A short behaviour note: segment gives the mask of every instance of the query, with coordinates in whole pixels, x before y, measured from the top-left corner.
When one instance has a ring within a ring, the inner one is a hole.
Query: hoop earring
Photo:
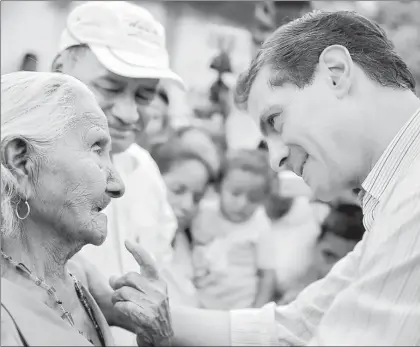
[[[16,206],[15,210],[16,216],[19,218],[17,219],[23,220],[27,218],[29,216],[30,212],[30,206],[27,200],[25,200],[25,204],[27,209],[27,211],[25,215],[23,217],[19,215],[18,208],[20,204],[20,202],[23,200],[20,200]]]

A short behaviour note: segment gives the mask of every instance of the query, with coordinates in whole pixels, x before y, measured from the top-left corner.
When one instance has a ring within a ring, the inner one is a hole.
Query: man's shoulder
[[[153,159],[148,151],[138,145],[134,143],[127,149],[126,153],[136,160],[138,164],[143,165],[152,163],[152,165],[156,165],[155,161]]]
[[[393,188],[393,193],[399,196],[402,195],[411,196],[416,195],[420,195],[420,153],[415,160],[409,165],[403,174],[399,178]]]
[[[383,202],[383,212],[387,212],[386,215],[394,215],[394,217],[398,216],[404,219],[418,218],[420,215],[420,155],[407,168],[402,175],[401,174],[388,191]]]
[[[159,184],[162,184],[162,179],[160,171],[155,161],[152,157],[148,151],[136,144],[132,144],[125,153],[127,154],[134,163],[134,169],[131,174],[135,176],[137,181],[141,174],[142,177],[147,176],[159,181]]]

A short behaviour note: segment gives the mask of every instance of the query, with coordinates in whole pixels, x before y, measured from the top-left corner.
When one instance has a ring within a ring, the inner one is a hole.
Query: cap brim
[[[181,89],[186,90],[186,87],[181,77],[168,68],[160,69],[149,67],[139,66],[131,64],[120,59],[112,53],[108,47],[93,45],[89,45],[90,48],[102,65],[103,65],[110,71],[118,75],[131,78],[144,78],[163,79],[175,82]]]

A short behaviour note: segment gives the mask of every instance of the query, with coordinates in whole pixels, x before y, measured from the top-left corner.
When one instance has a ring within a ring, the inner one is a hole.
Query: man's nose
[[[140,116],[139,114],[137,105],[133,97],[125,95],[119,98],[114,104],[112,111],[113,116],[119,119],[123,123],[127,125],[136,124],[139,120]]]
[[[289,148],[280,140],[276,140],[274,141],[267,141],[269,152],[270,160],[270,164],[273,170],[278,172],[286,162],[289,155]]]
[[[109,176],[107,182],[107,191],[108,195],[112,198],[118,198],[123,196],[125,192],[125,185],[121,177],[116,171],[114,168],[110,168],[109,171]]]

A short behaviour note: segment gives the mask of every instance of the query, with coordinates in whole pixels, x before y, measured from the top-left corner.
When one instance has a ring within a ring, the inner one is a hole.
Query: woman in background
[[[178,303],[190,306],[197,306],[195,289],[192,280],[191,235],[189,229],[191,221],[197,212],[199,204],[206,193],[210,181],[214,175],[214,171],[205,159],[189,146],[187,146],[178,138],[173,138],[166,143],[154,147],[151,151],[152,156],[159,168],[168,191],[168,200],[177,218],[178,224],[178,228],[173,242],[174,252],[173,259],[163,267],[161,271],[164,274],[169,286],[169,295],[172,301]]]

